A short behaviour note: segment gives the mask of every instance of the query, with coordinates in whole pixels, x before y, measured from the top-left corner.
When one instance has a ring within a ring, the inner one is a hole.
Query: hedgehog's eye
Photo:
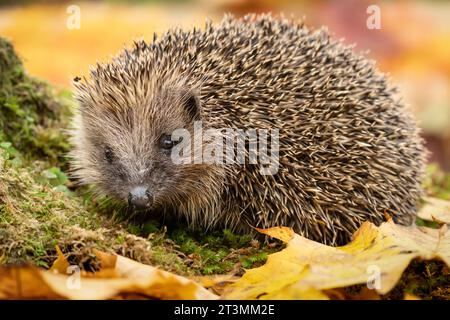
[[[107,160],[107,162],[111,164],[113,161],[113,156],[114,156],[112,151],[111,148],[107,147],[106,147],[104,151],[104,155],[106,160]]]
[[[165,150],[169,150],[182,141],[182,137],[180,137],[178,141],[176,141],[172,140],[172,136],[168,134],[166,134],[162,136],[161,141],[161,148],[163,148]]]

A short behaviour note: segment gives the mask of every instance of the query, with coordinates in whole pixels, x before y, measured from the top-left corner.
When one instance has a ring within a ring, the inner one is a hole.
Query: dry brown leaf
[[[46,271],[31,266],[18,268],[10,267],[0,267],[0,298],[5,299],[27,298],[98,299],[112,299],[126,294],[149,298],[166,299],[217,299],[218,297],[193,281],[188,279],[120,256],[116,256],[97,251],[96,253],[102,264],[109,267],[96,273],[77,272],[76,265],[73,269],[73,274],[67,275],[65,266],[64,257],[58,249],[58,258],[52,270]],[[62,273],[54,273],[55,269]]]

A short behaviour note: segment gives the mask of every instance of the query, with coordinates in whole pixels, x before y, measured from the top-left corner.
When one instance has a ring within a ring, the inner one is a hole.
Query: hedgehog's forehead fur
[[[155,76],[142,70],[140,75],[133,78],[122,79],[116,82],[114,74],[101,75],[101,79],[93,78],[101,82],[92,81],[78,85],[77,98],[80,103],[80,111],[86,130],[95,136],[109,138],[118,146],[132,146],[145,150],[146,144],[152,144],[163,133],[170,133],[175,129],[189,126],[191,120],[187,111],[183,107],[183,103],[191,94],[195,94],[194,89],[186,86],[183,82],[169,80],[163,81]],[[146,155],[141,151],[140,155]]]
[[[120,118],[120,123],[133,120],[133,116],[144,119],[157,117],[164,121],[169,119],[174,122],[181,122],[184,115],[179,111],[183,111],[179,106],[189,94],[194,94],[200,84],[188,83],[189,75],[178,73],[174,70],[167,70],[163,73],[152,64],[152,56],[144,51],[136,51],[128,59],[127,55],[121,54],[114,58],[112,62],[104,65],[98,64],[96,69],[91,69],[91,79],[75,83],[77,99],[80,103],[80,109],[84,116],[97,116],[99,120],[109,121],[111,117]],[[146,123],[137,123],[142,126]],[[151,125],[155,124],[150,120]]]

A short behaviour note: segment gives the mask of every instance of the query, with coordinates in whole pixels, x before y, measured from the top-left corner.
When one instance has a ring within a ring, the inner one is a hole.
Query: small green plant
[[[422,219],[418,217],[416,217],[415,224],[418,226],[430,228],[434,229],[438,229],[442,226],[441,225],[439,222],[435,221],[430,221]]]
[[[4,159],[4,161],[6,161],[14,166],[19,167],[22,165],[22,159],[20,153],[17,149],[13,147],[11,142],[0,142],[0,151],[2,151],[2,155]]]
[[[69,179],[65,173],[61,171],[61,169],[56,167],[52,167],[52,168],[45,170],[41,172],[41,181],[49,183],[54,189],[58,191],[63,192],[70,194],[70,191],[65,184],[67,183]]]

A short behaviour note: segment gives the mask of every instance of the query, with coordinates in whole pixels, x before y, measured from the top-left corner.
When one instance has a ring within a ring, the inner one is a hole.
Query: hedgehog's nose
[[[128,195],[128,201],[129,205],[135,209],[139,210],[151,208],[150,207],[153,201],[153,198],[151,194],[146,187],[140,186],[138,186],[131,189]]]

